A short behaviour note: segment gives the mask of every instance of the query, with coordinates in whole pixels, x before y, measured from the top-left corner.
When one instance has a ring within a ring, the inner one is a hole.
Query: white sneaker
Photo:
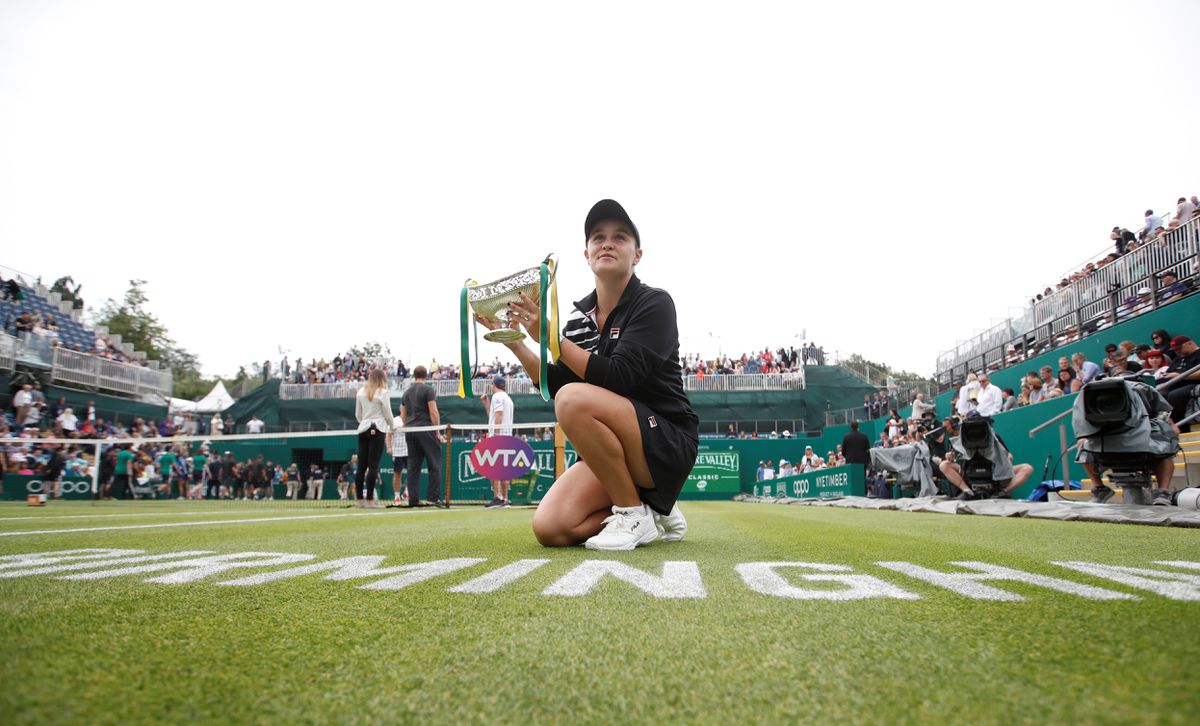
[[[612,510],[613,514],[604,520],[604,527],[600,533],[586,540],[585,547],[591,550],[618,551],[628,551],[652,542],[659,536],[650,509],[644,505],[633,507],[620,507],[613,505]]]
[[[674,542],[681,541],[687,533],[687,522],[676,503],[669,514],[664,516],[653,511],[653,517],[658,533],[664,542]]]

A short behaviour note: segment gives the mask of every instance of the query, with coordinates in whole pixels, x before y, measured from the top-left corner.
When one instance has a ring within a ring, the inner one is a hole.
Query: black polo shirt
[[[572,382],[586,382],[639,401],[686,432],[697,435],[698,419],[683,388],[676,311],[672,298],[666,291],[643,284],[637,276],[633,275],[602,330],[597,330],[594,317],[598,297],[595,291],[574,304],[574,308],[564,325],[563,336],[590,352],[583,380],[561,362],[548,366],[548,382],[552,397],[562,386]]]
[[[1176,351],[1177,356],[1168,366],[1168,371],[1182,374],[1200,363],[1200,347],[1190,354],[1185,356]],[[1195,381],[1190,381],[1190,383],[1195,383]]]

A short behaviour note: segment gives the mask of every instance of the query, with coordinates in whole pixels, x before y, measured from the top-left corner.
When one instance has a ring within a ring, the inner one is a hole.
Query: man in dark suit
[[[844,437],[842,443],[842,450],[847,464],[863,466],[864,474],[870,463],[870,442],[867,436],[859,430],[858,420],[850,422],[850,430]]]

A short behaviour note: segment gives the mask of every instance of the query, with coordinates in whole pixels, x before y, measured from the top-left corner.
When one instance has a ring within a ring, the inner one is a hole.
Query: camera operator
[[[1170,343],[1170,349],[1177,355],[1168,366],[1168,371],[1158,379],[1162,381],[1175,379],[1191,368],[1200,365],[1200,348],[1189,337],[1181,335],[1173,338]],[[1165,394],[1172,408],[1171,420],[1177,422],[1186,417],[1188,404],[1196,387],[1200,382],[1200,371],[1188,376],[1185,382],[1176,385]],[[1190,431],[1190,424],[1186,424],[1179,429],[1182,434]]]
[[[1034,469],[1030,464],[1015,464],[1011,453],[1001,437],[989,426],[993,438],[1003,450],[1012,468],[1012,477],[1006,482],[1002,479],[996,482],[1004,484],[1004,488],[993,498],[1004,499],[1011,499],[1011,492],[1025,483],[1033,473]],[[955,499],[961,501],[967,501],[979,498],[966,481],[961,464],[957,462],[958,451],[952,451],[947,454],[955,454],[954,458],[948,458],[938,464],[938,469],[944,477],[961,492]],[[960,437],[956,437],[956,441],[951,443],[958,443]]]

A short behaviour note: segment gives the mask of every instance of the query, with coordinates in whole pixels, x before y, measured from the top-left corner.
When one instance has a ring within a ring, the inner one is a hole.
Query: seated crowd
[[[740,357],[722,356],[715,359],[704,359],[698,354],[683,354],[681,360],[685,375],[695,375],[701,377],[708,375],[769,374],[798,372],[803,365],[825,365],[826,355],[823,347],[810,342],[802,345],[798,351],[794,346],[785,349],[781,347],[773,351],[769,347],[751,354],[743,353]]]
[[[96,335],[85,327],[82,332],[88,337],[80,339],[78,332],[72,338],[70,334],[64,336],[59,319],[51,312],[32,311],[6,305],[2,308],[3,322],[3,332],[12,336],[38,342],[47,347],[54,348],[58,347],[123,363],[148,367],[149,363],[143,356],[131,356],[123,352],[108,335]],[[0,279],[0,288],[3,292],[3,302],[16,304],[22,301],[27,293],[16,279]]]
[[[1055,290],[1062,289],[1077,281],[1083,280],[1123,256],[1142,247],[1155,243],[1167,243],[1169,233],[1190,221],[1200,216],[1200,199],[1194,195],[1189,198],[1181,196],[1177,202],[1175,213],[1165,224],[1163,218],[1149,209],[1144,212],[1144,224],[1136,234],[1126,228],[1118,226],[1112,228],[1110,237],[1115,249],[1102,258],[1088,263],[1077,271],[1062,278],[1054,288],[1047,287],[1043,293],[1037,295],[1031,302],[1039,301],[1053,294]]]

